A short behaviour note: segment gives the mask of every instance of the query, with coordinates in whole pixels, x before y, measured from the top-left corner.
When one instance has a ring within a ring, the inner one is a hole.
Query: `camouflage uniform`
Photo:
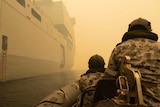
[[[113,50],[108,64],[108,68],[114,71],[118,71],[120,62],[122,57],[126,55],[129,56],[130,56],[131,60],[130,63],[132,66],[133,67],[138,68],[142,75],[142,79],[147,80],[145,81],[150,81],[151,83],[155,82],[156,83],[160,82],[160,43],[150,39],[138,38],[132,38],[134,39],[129,39],[117,45],[115,49]],[[152,106],[156,107],[156,103],[160,105],[160,85],[158,84],[159,86],[147,88],[145,87],[143,87],[144,100],[148,103],[148,105],[152,107]]]
[[[81,77],[79,81],[79,85],[81,93],[80,94],[78,97],[77,105],[75,106],[80,107],[92,107],[92,103],[95,91],[95,87],[98,81],[103,77],[104,77],[104,75],[105,67],[104,69],[105,62],[102,56],[101,56],[97,54],[94,55],[89,58],[88,65],[89,69],[85,74],[81,75]]]
[[[79,95],[78,100],[77,107],[92,107],[92,103],[94,95],[95,89],[95,87],[98,81],[104,77],[104,73],[102,72],[93,72],[91,73],[83,74],[80,79],[79,82],[80,89],[82,93],[82,94]],[[80,106],[81,100],[82,102],[82,106]],[[83,97],[83,92],[84,94],[86,91],[86,95],[85,93],[84,96]]]

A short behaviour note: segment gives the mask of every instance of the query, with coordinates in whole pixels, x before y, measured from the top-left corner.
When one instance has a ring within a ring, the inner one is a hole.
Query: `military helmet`
[[[143,30],[152,31],[151,27],[151,23],[147,20],[142,18],[138,18],[138,19],[133,20],[129,25],[128,31],[132,31],[136,29],[136,30],[139,29]],[[135,27],[136,27],[136,28],[135,29]]]
[[[88,62],[89,69],[90,68],[104,68],[105,63],[103,57],[99,55],[96,54],[96,55],[91,56]]]

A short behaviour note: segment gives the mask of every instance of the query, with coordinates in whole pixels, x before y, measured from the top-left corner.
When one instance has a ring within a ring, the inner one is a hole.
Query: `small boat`
[[[65,86],[55,91],[49,95],[33,107],[73,107],[74,105],[75,104],[76,104],[77,97],[80,92],[79,88],[78,81],[68,84]]]
[[[126,63],[120,68],[120,72],[121,72],[117,79],[111,78],[104,78],[98,81],[95,90],[93,90],[93,87],[90,87],[92,88],[87,91],[95,91],[94,97],[93,100],[93,107],[147,107],[147,106],[144,102],[143,97],[141,83],[141,74],[138,70],[133,68],[127,64]],[[62,88],[55,91],[47,97],[45,98],[35,106],[33,107],[76,107],[76,100],[79,94],[82,94],[79,89],[78,81],[74,83],[72,83],[67,85]],[[84,104],[80,104],[80,107],[83,105]],[[81,95],[84,96],[86,95]]]

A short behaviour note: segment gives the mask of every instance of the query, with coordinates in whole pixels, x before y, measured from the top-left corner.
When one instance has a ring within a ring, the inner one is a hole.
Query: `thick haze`
[[[74,69],[78,70],[79,69],[87,69],[88,65],[88,59],[89,59],[91,55],[98,54],[103,56],[105,60],[106,64],[106,68],[112,50],[115,46],[115,45],[121,41],[121,39],[122,35],[126,32],[128,28],[128,24],[133,20],[140,17],[144,18],[150,21],[151,21],[152,27],[153,32],[158,33],[156,34],[160,35],[160,0],[62,0],[64,3],[70,15],[70,16],[75,17],[76,21],[75,30],[76,48],[75,61],[73,68]]]

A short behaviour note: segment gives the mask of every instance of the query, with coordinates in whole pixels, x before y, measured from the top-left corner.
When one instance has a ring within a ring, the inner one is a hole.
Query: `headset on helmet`
[[[89,69],[90,68],[104,68],[105,63],[103,57],[99,55],[96,54],[96,55],[91,56],[88,62]]]
[[[128,31],[131,31],[135,29],[133,28],[137,26],[141,29],[142,29],[142,27],[146,30],[148,31],[152,31],[151,27],[151,23],[147,20],[142,18],[138,18],[138,19],[133,20],[129,25]],[[140,28],[140,27],[141,27],[141,28]]]

